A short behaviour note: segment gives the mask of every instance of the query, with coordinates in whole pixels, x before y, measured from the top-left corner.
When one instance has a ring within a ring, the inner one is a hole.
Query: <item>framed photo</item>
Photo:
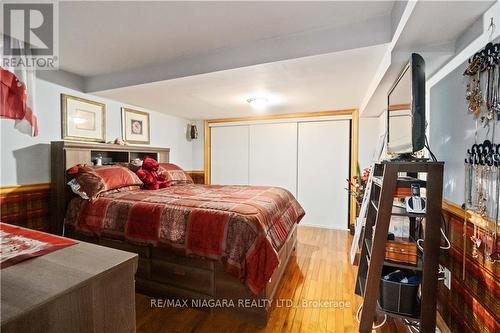
[[[77,97],[64,94],[61,94],[62,126],[62,136],[63,140],[73,140],[99,142],[105,142],[106,114],[106,109],[105,104]]]
[[[138,144],[150,144],[150,120],[149,113],[122,107],[122,133],[124,141],[129,143]]]

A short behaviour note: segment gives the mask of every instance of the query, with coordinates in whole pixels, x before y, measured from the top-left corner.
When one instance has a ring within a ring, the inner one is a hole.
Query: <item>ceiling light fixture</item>
[[[254,109],[258,110],[262,110],[266,109],[269,103],[268,99],[260,97],[256,97],[258,98],[251,98],[247,99],[247,101]]]

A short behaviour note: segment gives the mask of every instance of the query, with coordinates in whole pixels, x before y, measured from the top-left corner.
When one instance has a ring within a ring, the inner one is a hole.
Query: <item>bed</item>
[[[138,291],[154,297],[174,297],[192,300],[189,304],[202,307],[222,305],[221,309],[230,312],[244,320],[262,325],[266,323],[275,293],[286,267],[295,250],[297,239],[297,224],[304,215],[303,209],[290,192],[281,188],[261,186],[242,186],[198,185],[187,183],[156,190],[144,190],[135,186],[106,191],[91,201],[70,195],[65,213],[65,228],[67,236],[139,254],[139,265],[136,275],[136,287]],[[258,301],[248,303],[244,300]]]

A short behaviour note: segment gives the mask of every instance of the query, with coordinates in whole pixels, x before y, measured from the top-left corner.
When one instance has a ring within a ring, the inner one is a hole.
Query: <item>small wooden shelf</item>
[[[426,181],[424,180],[412,177],[405,176],[403,177],[398,177],[397,182],[397,187],[400,188],[410,188],[412,184],[419,184],[421,188],[425,188],[426,186]],[[383,180],[383,176],[373,176],[373,183],[381,188]]]
[[[405,208],[400,207],[393,205],[391,215],[396,216],[416,217],[417,218],[423,218],[427,215],[424,213],[411,213],[407,212]],[[378,212],[378,201],[374,200],[371,200],[371,203]]]
[[[388,260],[384,260],[384,261],[383,265],[402,269],[412,270],[419,271],[423,271],[423,265],[422,258],[420,253],[418,253],[417,256],[417,264],[415,265],[412,264],[393,261]],[[372,240],[367,238],[365,240],[365,245],[367,250],[368,258],[372,257],[371,256],[371,252]]]

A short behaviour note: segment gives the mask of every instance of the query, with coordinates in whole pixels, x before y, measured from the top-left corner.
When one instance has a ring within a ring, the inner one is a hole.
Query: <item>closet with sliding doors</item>
[[[208,122],[209,140],[209,180],[211,184],[267,185],[281,187],[290,191],[305,209],[306,214],[301,224],[334,229],[348,229],[349,196],[346,190],[346,180],[350,175],[351,116],[334,116],[333,117],[272,119],[268,120]]]

